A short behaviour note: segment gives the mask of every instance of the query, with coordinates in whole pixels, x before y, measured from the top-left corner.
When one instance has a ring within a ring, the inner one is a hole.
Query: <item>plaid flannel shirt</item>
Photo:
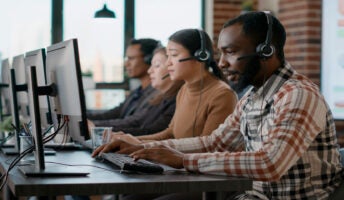
[[[266,199],[327,199],[341,181],[341,167],[334,121],[330,109],[319,91],[318,87],[305,77],[299,74],[287,64],[280,68],[267,80],[263,86],[257,89],[254,88],[243,97],[238,104],[233,114],[228,117],[210,136],[153,142],[145,144],[145,148],[163,144],[187,153],[184,157],[184,167],[190,171],[212,174],[222,174],[233,176],[249,177],[253,179],[253,190],[249,193],[259,198],[266,197]]]

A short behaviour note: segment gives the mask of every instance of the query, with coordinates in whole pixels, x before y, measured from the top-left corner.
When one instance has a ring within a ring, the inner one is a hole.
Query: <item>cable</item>
[[[195,111],[195,116],[194,120],[193,125],[192,137],[196,137],[195,136],[196,123],[199,110],[199,109],[201,102],[203,89],[204,85],[204,81],[203,72],[202,68],[200,68],[201,77],[200,86],[200,92],[199,99],[197,107]]]
[[[68,123],[66,123],[66,127],[64,129],[62,142],[65,143],[67,142],[69,133],[69,117],[68,116],[64,116],[64,120]]]
[[[263,70],[264,70],[263,77],[262,94],[262,100],[260,108],[260,134],[259,132],[260,137],[260,141],[263,143],[263,116],[264,112],[263,110],[263,106],[265,99],[265,94],[266,96],[265,92],[266,86],[265,88],[266,76],[266,70],[265,72],[267,65],[265,64],[265,60],[262,62],[264,63]]]
[[[261,147],[260,147],[262,150],[263,146],[263,132],[262,134],[263,130],[263,115],[264,113],[263,108],[263,104],[265,100],[265,96],[266,96],[265,92],[266,86],[265,88],[266,77],[267,79],[266,75],[266,71],[264,71],[262,91],[262,101],[260,111],[260,123],[261,123],[260,127],[260,131],[259,136],[260,134]],[[262,63],[264,63],[263,70],[266,70],[267,64],[266,66],[265,60],[266,62],[265,58]],[[270,186],[270,183],[265,183],[269,186]]]
[[[60,120],[59,122],[57,130],[53,133],[54,134],[49,135],[43,139],[43,142],[44,144],[50,141],[58,134],[60,130],[66,126],[66,121],[64,120],[62,125],[60,124]]]
[[[6,137],[1,139],[0,142],[0,146],[1,146],[5,143],[15,135],[13,132],[9,132],[7,136]]]
[[[47,135],[51,130],[54,126],[52,124],[51,126],[47,128],[43,134],[43,136]]]
[[[1,177],[1,179],[2,183],[0,187],[0,192],[6,183],[8,178],[9,173],[11,170],[23,157],[34,149],[34,146],[32,146],[30,147],[23,152],[19,154],[20,155],[16,157],[9,166],[6,172],[7,173],[4,173]]]
[[[34,149],[35,145],[34,143],[33,145],[18,155],[10,164],[6,172],[0,177],[0,181],[2,181],[2,182],[0,186],[0,192],[6,183],[8,178],[9,173],[18,162],[25,156]],[[44,144],[49,141],[53,139],[61,129],[65,126],[66,122],[67,121],[63,121],[63,123],[60,127],[60,120],[58,120],[58,127],[56,131],[53,134],[49,135],[43,139],[43,142]]]

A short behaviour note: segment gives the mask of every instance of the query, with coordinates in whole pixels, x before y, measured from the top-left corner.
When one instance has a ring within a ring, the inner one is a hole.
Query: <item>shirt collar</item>
[[[285,62],[287,63],[283,67],[279,67],[269,78],[262,86],[258,88],[254,88],[250,91],[249,98],[259,98],[263,97],[264,98],[264,102],[267,103],[272,97],[280,88],[295,72],[291,67],[289,63]]]

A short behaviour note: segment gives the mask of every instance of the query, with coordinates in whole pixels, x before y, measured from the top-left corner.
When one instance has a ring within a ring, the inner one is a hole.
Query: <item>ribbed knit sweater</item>
[[[185,83],[180,90],[177,96],[176,105],[176,109],[172,120],[168,128],[156,134],[138,137],[143,140],[160,140],[174,138],[181,138],[198,136],[203,135],[208,135],[222,123],[228,115],[232,113],[237,102],[237,97],[234,91],[224,82],[219,80],[212,75],[207,73],[202,79],[191,84]]]

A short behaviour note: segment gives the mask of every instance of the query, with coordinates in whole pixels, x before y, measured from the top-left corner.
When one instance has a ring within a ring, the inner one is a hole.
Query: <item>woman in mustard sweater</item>
[[[129,135],[117,134],[112,135],[112,139],[126,139],[133,143],[137,143],[155,140],[162,140],[176,138],[181,138],[208,135],[222,123],[228,115],[232,113],[237,102],[237,97],[234,91],[228,85],[221,71],[217,65],[214,59],[213,45],[207,33],[201,30],[195,29],[184,29],[177,32],[170,36],[167,48],[168,59],[166,63],[169,75],[172,80],[181,80],[185,81],[177,96],[176,103],[176,109],[171,122],[168,128],[160,132],[142,136],[134,137]]]

